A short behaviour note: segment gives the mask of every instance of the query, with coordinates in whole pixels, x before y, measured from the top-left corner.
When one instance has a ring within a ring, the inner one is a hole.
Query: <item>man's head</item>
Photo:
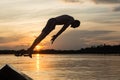
[[[78,20],[74,20],[72,24],[71,25],[72,28],[76,28],[80,26],[80,21]]]

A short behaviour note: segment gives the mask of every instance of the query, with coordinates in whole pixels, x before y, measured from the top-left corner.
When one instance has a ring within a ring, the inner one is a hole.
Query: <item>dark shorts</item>
[[[49,19],[45,27],[42,31],[43,32],[50,32],[55,29],[56,23],[56,19],[54,18],[50,18],[52,19]]]

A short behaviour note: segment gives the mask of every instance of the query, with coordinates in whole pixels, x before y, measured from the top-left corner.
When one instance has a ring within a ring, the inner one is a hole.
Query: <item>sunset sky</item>
[[[76,19],[80,20],[82,25],[78,28],[74,29],[69,27],[69,28],[58,37],[54,43],[55,44],[51,44],[50,39],[51,41],[51,36],[55,34],[60,30],[62,26],[56,26],[56,29],[47,36],[39,45],[43,49],[78,49],[90,46],[92,45],[109,44],[113,45],[120,44],[120,0],[1,0],[0,3],[0,49],[26,49],[31,45],[35,38],[39,35],[46,24],[47,20],[50,18],[66,14],[72,16]]]

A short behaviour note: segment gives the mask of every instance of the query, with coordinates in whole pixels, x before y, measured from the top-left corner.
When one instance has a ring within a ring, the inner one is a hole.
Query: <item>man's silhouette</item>
[[[53,43],[58,36],[70,26],[73,28],[76,28],[80,26],[80,21],[79,20],[75,20],[72,16],[67,15],[63,15],[53,18],[49,19],[45,27],[42,31],[40,35],[35,39],[33,43],[30,47],[29,49],[28,47],[27,54],[30,54],[28,55],[32,58],[33,49],[37,46],[36,45],[40,43],[50,32],[54,30],[56,25],[63,25],[63,26],[59,32],[55,35],[52,36],[51,42],[53,45]]]

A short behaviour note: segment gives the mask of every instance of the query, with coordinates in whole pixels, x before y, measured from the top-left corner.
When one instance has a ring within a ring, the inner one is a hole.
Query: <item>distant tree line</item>
[[[83,48],[82,48],[79,50],[53,50],[55,49],[43,50],[39,51],[39,53],[47,53],[51,54],[58,53],[59,54],[60,52],[60,54],[62,53],[65,54],[63,53],[68,54],[66,53],[71,54],[87,54],[85,53],[90,54],[90,53],[93,54],[120,54],[120,45],[116,45],[110,46],[112,45],[104,45],[106,44],[102,45],[94,46]]]
[[[106,44],[102,45],[94,46],[78,49],[80,50],[57,50],[51,49],[36,51],[34,51],[34,53],[47,54],[120,54],[120,45],[104,45]],[[23,50],[0,50],[0,54],[13,54],[18,55],[22,55],[24,54],[20,54],[18,53],[23,53],[27,50],[21,49]]]
[[[93,46],[85,48],[81,48],[79,51],[82,53],[109,53],[107,54],[114,53],[120,53],[120,45],[116,45],[110,46],[112,45],[104,45],[106,44],[103,45]]]
[[[13,54],[17,52],[16,50],[0,50],[0,54]]]

